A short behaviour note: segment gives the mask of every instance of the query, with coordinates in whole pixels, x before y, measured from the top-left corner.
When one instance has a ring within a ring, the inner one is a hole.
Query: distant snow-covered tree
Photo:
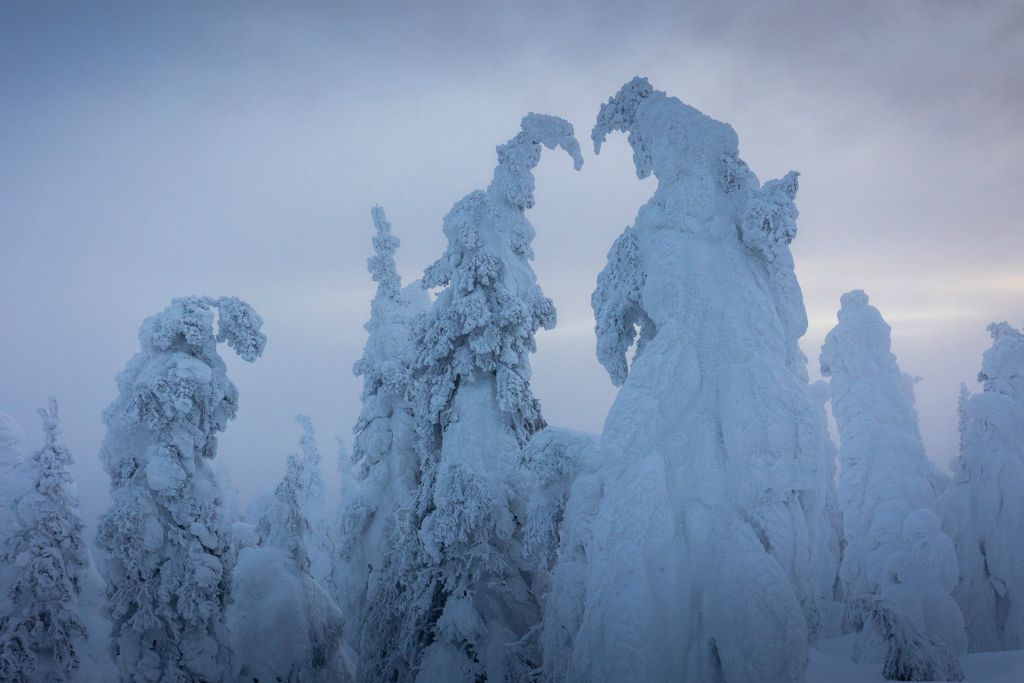
[[[363,378],[362,409],[354,429],[355,439],[351,463],[342,455],[339,464],[343,477],[337,524],[337,595],[347,621],[352,627],[348,636],[357,637],[368,588],[377,582],[393,542],[398,511],[408,505],[417,480],[418,460],[415,448],[413,419],[405,394],[408,387],[413,356],[410,340],[412,323],[430,304],[418,280],[403,288],[393,258],[400,241],[393,235],[382,208],[378,206],[371,211],[376,233],[373,239],[374,255],[367,260],[368,269],[377,285],[369,320],[365,326],[369,336],[362,356],[353,368],[355,375]]]
[[[953,481],[940,500],[944,529],[953,537],[960,566],[959,580],[954,593],[966,620],[970,650],[976,651],[1024,648],[1024,501],[1019,493],[1024,489],[1024,334],[1004,322],[987,327],[994,342],[984,353],[979,378],[984,391],[972,395],[963,387],[960,398],[960,452]]]
[[[555,324],[555,306],[542,294],[530,265],[534,231],[524,212],[534,204],[532,170],[538,163],[542,147],[565,149],[578,169],[583,162],[570,123],[556,117],[534,114],[523,117],[519,134],[497,148],[498,163],[489,187],[460,199],[443,221],[448,247],[444,255],[424,272],[423,287],[444,287],[429,312],[415,327],[412,375],[407,393],[413,409],[420,469],[413,504],[405,513],[385,575],[371,587],[360,645],[361,680],[436,681],[523,681],[538,662],[530,630],[539,618],[518,548],[517,455],[524,443],[545,424],[530,388],[529,354],[535,350],[534,333]]]
[[[224,613],[230,589],[231,549],[222,495],[210,462],[217,454],[217,433],[224,430],[238,410],[238,393],[217,350],[217,342],[224,341],[249,363],[262,354],[267,339],[260,331],[262,320],[250,306],[235,298],[188,298],[175,299],[164,311],[145,320],[139,334],[141,349],[118,377],[119,395],[103,416],[108,428],[100,456],[111,479],[111,507],[100,521],[96,543],[107,556],[105,567],[107,609],[112,622],[114,656],[124,680],[224,681],[234,676],[235,664],[225,631]],[[214,311],[219,313],[215,332]]]
[[[822,631],[822,598],[829,590],[827,553],[816,554],[810,540],[829,548],[834,531],[826,512],[829,451],[821,402],[810,393],[805,359],[797,344],[808,324],[789,246],[795,234],[797,173],[762,184],[739,157],[734,129],[653,88],[646,78],[635,78],[601,107],[592,135],[597,152],[611,131],[627,132],[638,177],[657,176],[658,190],[612,247],[592,298],[597,332],[597,356],[620,389],[601,434],[597,477],[581,476],[567,503],[565,529],[574,529],[575,552],[562,551],[550,593],[563,603],[562,619],[544,620],[544,680],[801,680],[810,636]],[[584,519],[569,519],[569,508]]]
[[[316,435],[311,419],[304,415],[298,415],[295,420],[304,428],[300,441],[303,479],[300,505],[310,527],[305,538],[310,560],[310,576],[328,591],[332,590],[334,580],[333,576],[334,546],[326,514],[326,493],[319,451],[316,441]]]
[[[890,328],[862,290],[855,290],[842,295],[838,325],[827,335],[820,357],[822,376],[829,377],[832,405],[840,436],[839,494],[847,543],[840,572],[848,598],[885,594],[896,599],[924,631],[959,655],[966,645],[962,617],[949,595],[959,568],[949,540],[936,523],[930,527],[928,520],[935,517],[936,489],[919,431],[917,414],[905,379],[891,350]]]
[[[315,436],[310,420],[303,415],[296,419],[303,426],[302,453],[289,455],[285,474],[257,519],[255,544],[240,549],[233,579],[232,603],[228,610],[228,621],[242,664],[242,677],[260,680],[304,681],[347,681],[348,673],[342,664],[340,651],[343,629],[342,613],[329,593],[330,584],[317,580],[312,573],[317,557],[325,553],[329,561],[332,553],[318,545],[324,540],[308,517],[309,503],[317,494],[310,489],[323,486],[322,479],[310,472],[311,467],[319,468],[319,455],[315,452]]]
[[[5,563],[14,573],[14,580],[0,604],[0,681],[70,680],[79,668],[81,644],[87,634],[79,610],[79,597],[89,564],[89,555],[84,539],[84,526],[78,508],[78,496],[68,468],[72,461],[71,451],[58,443],[59,428],[57,402],[51,397],[48,410],[40,410],[45,438],[44,446],[30,457],[26,470],[32,488],[18,504],[20,528],[8,539],[2,551]]]
[[[21,476],[19,472],[23,465],[22,445],[24,440],[24,433],[17,421],[10,415],[0,411],[0,548],[5,547],[7,537],[15,531],[17,526],[13,502],[19,497],[22,490],[27,486],[26,477]],[[0,570],[0,595],[5,594],[4,574]]]

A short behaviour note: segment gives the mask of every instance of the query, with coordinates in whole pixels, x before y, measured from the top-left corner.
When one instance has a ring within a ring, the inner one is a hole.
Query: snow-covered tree
[[[17,529],[14,513],[14,501],[18,498],[21,490],[27,486],[26,478],[19,475],[23,458],[22,446],[24,439],[24,432],[13,416],[0,411],[0,548],[4,548],[7,537]],[[5,593],[4,574],[0,571],[0,595]]]
[[[349,636],[357,637],[368,587],[377,582],[393,541],[398,513],[415,489],[419,465],[414,443],[414,428],[411,410],[405,397],[409,381],[413,356],[410,338],[413,321],[428,308],[429,300],[418,280],[403,288],[393,257],[400,242],[392,233],[382,207],[372,208],[371,214],[376,231],[373,241],[374,255],[367,261],[368,269],[377,286],[369,321],[364,325],[369,335],[362,356],[353,368],[354,375],[363,377],[362,410],[354,429],[355,436],[353,462],[348,462],[344,452],[338,462],[343,481],[337,520],[337,594],[348,624],[354,625]]]
[[[236,298],[188,298],[175,299],[164,311],[144,321],[139,334],[141,349],[118,377],[119,395],[103,415],[108,429],[100,454],[111,481],[111,507],[101,519],[96,542],[108,557],[103,570],[107,583],[107,611],[113,623],[113,650],[123,680],[223,681],[232,678],[236,666],[224,627],[224,611],[230,590],[231,550],[222,496],[210,462],[217,454],[217,433],[224,430],[238,410],[238,391],[228,378],[216,344],[223,340],[249,363],[261,355],[267,338],[260,331],[262,320],[251,307]],[[219,313],[215,332],[214,311]]]
[[[953,481],[940,501],[944,528],[954,539],[961,573],[954,594],[964,614],[971,651],[1024,648],[1024,501],[1019,493],[1024,489],[1024,334],[1004,322],[988,326],[994,343],[984,354],[978,379],[984,391],[972,395],[963,387],[960,399],[960,452]]]
[[[931,466],[925,454],[906,374],[901,372],[891,348],[890,328],[862,290],[855,290],[842,295],[838,325],[827,335],[820,357],[822,375],[830,378],[832,407],[840,435],[839,495],[847,544],[840,573],[846,595],[851,599],[869,595],[887,595],[917,620],[918,627],[959,654],[965,647],[963,620],[950,595],[959,568],[949,538],[942,534],[934,514],[936,497]]]
[[[340,657],[343,621],[342,614],[323,582],[317,580],[312,573],[318,555],[324,553],[330,561],[329,549],[318,548],[323,539],[308,516],[309,500],[317,496],[310,488],[323,488],[322,479],[310,472],[310,467],[320,468],[311,421],[303,415],[296,419],[303,426],[302,453],[289,455],[285,474],[262,511],[255,527],[255,543],[240,549],[234,572],[231,603],[227,618],[237,651],[242,658],[242,676],[259,680],[303,681],[339,681],[348,679]]]
[[[560,680],[564,675],[549,662],[564,662],[568,680],[798,680],[803,677],[809,634],[821,629],[821,588],[811,538],[832,533],[826,513],[828,448],[821,405],[809,390],[805,358],[796,344],[806,329],[806,315],[788,244],[795,236],[797,173],[761,185],[738,155],[738,140],[732,128],[653,88],[645,78],[635,78],[602,106],[592,136],[597,152],[611,130],[628,132],[638,177],[657,176],[657,192],[613,246],[593,296],[599,358],[620,391],[608,415],[601,438],[597,481],[579,480],[581,495],[598,503],[578,506],[585,518],[585,571],[554,573],[553,595],[577,596],[577,622],[545,623],[545,679]],[[569,652],[548,651],[561,641]],[[625,354],[637,342],[631,365]]]
[[[77,492],[68,468],[72,461],[71,451],[58,443],[59,428],[57,402],[51,397],[48,410],[40,410],[45,438],[44,446],[30,457],[26,469],[32,488],[18,503],[20,529],[8,539],[3,550],[4,561],[14,573],[14,579],[0,606],[0,681],[58,680],[70,680],[79,667],[81,643],[87,635],[79,610],[79,597],[89,564],[89,555],[84,539],[84,525],[79,513]]]
[[[295,420],[304,428],[300,441],[303,479],[300,505],[310,527],[305,539],[310,561],[310,576],[328,591],[333,589],[333,579],[334,546],[326,515],[326,492],[314,427],[310,419],[304,415],[298,415]]]
[[[456,203],[443,222],[448,244],[445,254],[425,271],[423,286],[444,288],[427,315],[417,323],[413,335],[415,347],[408,395],[413,410],[420,467],[414,501],[402,517],[400,530],[384,576],[370,590],[360,646],[362,680],[491,681],[523,680],[537,663],[530,629],[539,620],[517,542],[516,460],[519,450],[544,423],[530,388],[529,354],[535,350],[535,332],[555,325],[555,306],[542,294],[530,265],[534,231],[524,212],[534,204],[532,170],[539,161],[542,146],[565,149],[578,169],[583,162],[570,123],[556,117],[530,114],[522,119],[520,133],[497,149],[498,163],[488,189],[471,193]]]

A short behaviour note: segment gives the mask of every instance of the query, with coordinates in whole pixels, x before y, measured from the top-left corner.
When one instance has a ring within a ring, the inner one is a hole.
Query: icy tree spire
[[[22,515],[20,530],[8,539],[2,554],[6,563],[16,571],[15,578],[0,608],[0,679],[14,681],[43,679],[62,681],[71,679],[79,667],[79,648],[87,633],[79,615],[78,601],[90,557],[83,537],[84,527],[78,508],[78,497],[68,468],[73,461],[70,451],[58,443],[59,425],[57,402],[51,396],[48,410],[40,410],[45,438],[44,446],[30,457],[28,466],[32,481],[31,492],[18,505]]]
[[[339,463],[342,485],[336,523],[336,595],[348,623],[352,625],[347,634],[355,643],[368,589],[378,581],[393,543],[397,515],[414,489],[418,467],[411,410],[405,397],[409,382],[413,355],[410,338],[413,321],[426,310],[430,303],[418,280],[402,290],[393,257],[399,240],[392,236],[382,208],[378,206],[371,213],[377,233],[373,240],[375,255],[368,260],[368,269],[378,286],[365,327],[369,335],[361,358],[352,371],[363,379],[362,410],[354,428],[355,440],[351,461],[345,452],[344,443],[340,444]]]
[[[808,538],[827,543],[832,529],[826,514],[828,448],[821,405],[809,391],[805,361],[796,344],[806,329],[806,315],[788,247],[795,230],[796,173],[762,185],[738,156],[738,139],[732,128],[657,90],[645,78],[635,78],[601,107],[592,136],[597,151],[611,131],[628,132],[638,177],[657,176],[658,189],[610,251],[592,299],[596,322],[598,359],[621,390],[604,424],[595,483],[583,476],[574,487],[584,498],[602,492],[594,507],[569,500],[566,509],[581,509],[590,521],[566,520],[577,538],[587,538],[585,551],[562,554],[569,560],[586,555],[585,570],[554,571],[552,594],[563,596],[561,612],[576,621],[560,620],[543,635],[546,680],[665,681],[684,675],[695,680],[798,680],[803,676],[808,635],[821,631],[822,575],[827,574],[828,553],[813,554]],[[772,633],[772,647],[749,647]],[[631,365],[626,354],[640,336]]]
[[[984,353],[978,380],[983,386],[983,392],[971,395],[964,387],[960,397],[960,455],[957,460],[954,480],[940,500],[944,529],[953,537],[960,566],[959,578],[954,594],[964,614],[971,651],[1024,648],[1024,503],[1019,495],[1024,485],[1024,333],[1003,322],[988,326],[993,343]]]
[[[378,205],[371,209],[371,215],[376,230],[376,234],[373,239],[374,255],[367,260],[368,269],[372,276],[373,281],[378,284],[377,297],[397,298],[401,287],[401,280],[394,259],[395,251],[401,242],[391,234],[391,224],[387,221],[383,208]]]
[[[210,461],[217,454],[217,433],[225,429],[238,410],[238,391],[228,378],[216,343],[224,341],[249,363],[262,354],[267,339],[260,331],[262,320],[250,306],[235,298],[188,298],[175,299],[164,311],[145,320],[139,334],[141,349],[118,377],[119,395],[103,415],[108,428],[100,456],[111,479],[111,507],[100,521],[96,544],[106,553],[107,609],[113,624],[113,649],[122,678],[221,681],[234,676],[234,663],[225,632],[224,612],[230,587],[230,547],[222,497]],[[213,323],[215,311],[219,313],[215,332]]]
[[[331,590],[333,585],[333,561],[334,549],[326,514],[326,491],[314,426],[310,418],[304,415],[300,415],[295,418],[303,430],[300,440],[302,471],[303,480],[301,484],[303,493],[300,504],[303,513],[308,521],[309,527],[305,540],[310,560],[310,574],[324,589]]]
[[[471,193],[456,203],[443,222],[448,245],[444,255],[424,272],[423,287],[444,287],[428,314],[416,324],[408,396],[413,410],[420,467],[412,509],[402,512],[402,521],[384,578],[371,590],[361,643],[360,677],[366,680],[411,680],[418,672],[419,680],[520,680],[536,663],[527,633],[538,618],[522,571],[508,558],[518,558],[514,467],[519,449],[544,423],[530,388],[529,354],[535,349],[534,335],[540,327],[550,329],[556,321],[553,303],[542,294],[531,268],[533,229],[524,212],[533,205],[534,169],[543,147],[564,149],[579,169],[583,162],[570,123],[556,117],[529,113],[516,136],[497,148],[498,163],[488,189]]]
[[[890,349],[890,328],[862,290],[855,290],[842,295],[838,325],[827,335],[820,358],[822,376],[830,378],[832,405],[840,436],[839,498],[847,543],[840,573],[849,600],[872,594],[890,598],[916,620],[918,627],[958,654],[966,645],[961,614],[949,594],[955,583],[957,564],[950,539],[942,533],[934,514],[936,494],[920,434],[911,390]]]

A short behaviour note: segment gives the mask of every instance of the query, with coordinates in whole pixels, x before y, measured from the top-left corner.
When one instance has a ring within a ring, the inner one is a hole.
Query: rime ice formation
[[[394,236],[382,208],[378,206],[371,211],[376,233],[373,239],[374,254],[366,263],[377,288],[366,329],[369,335],[363,354],[352,371],[363,378],[362,411],[354,428],[355,438],[352,465],[343,464],[346,457],[342,453],[343,485],[338,513],[336,552],[338,598],[348,624],[347,638],[356,639],[368,589],[378,581],[393,540],[398,514],[415,488],[419,465],[414,443],[414,426],[410,408],[405,398],[412,363],[411,328],[415,319],[429,307],[429,299],[417,280],[403,289],[393,257],[400,241]]]
[[[216,350],[218,341],[226,341],[245,361],[254,361],[262,352],[267,338],[260,332],[262,321],[252,308],[235,298],[177,298],[162,312],[145,320],[139,334],[141,349],[118,377],[119,396],[104,414],[107,430],[100,457],[111,480],[111,506],[99,524],[97,544],[106,555],[107,609],[113,624],[113,653],[123,679],[218,681],[231,679],[235,668],[224,624],[224,612],[230,588],[230,546],[222,499],[210,461],[217,453],[217,435],[238,412],[238,391],[227,377],[225,363]],[[215,309],[219,313],[216,333],[213,326]]]
[[[857,290],[842,295],[838,324],[827,336],[820,355],[822,375],[830,378],[832,406],[840,436],[839,494],[847,543],[840,572],[848,598],[882,594],[914,618],[919,628],[957,654],[964,652],[963,620],[950,595],[957,575],[957,563],[950,539],[943,534],[934,512],[936,496],[931,466],[926,457],[918,426],[918,420],[906,379],[890,350],[890,329],[864,292]]]
[[[360,680],[436,681],[522,680],[538,662],[530,631],[538,617],[524,568],[519,565],[516,456],[531,435],[545,425],[530,388],[529,354],[535,349],[534,336],[539,327],[550,328],[555,324],[554,304],[541,293],[530,264],[534,231],[524,212],[534,204],[532,170],[538,163],[542,146],[565,149],[578,169],[583,162],[570,124],[556,117],[534,114],[523,117],[519,134],[497,148],[498,163],[489,187],[460,199],[443,221],[449,248],[424,274],[423,286],[445,288],[413,332],[414,354],[408,396],[413,409],[420,468],[414,499],[405,514],[384,576],[370,590],[360,646]]]
[[[828,449],[821,406],[808,387],[805,359],[796,343],[806,328],[806,316],[788,244],[795,234],[797,173],[761,185],[738,155],[735,131],[636,78],[602,106],[592,135],[596,150],[613,129],[628,132],[638,176],[656,175],[658,190],[613,246],[592,298],[596,321],[598,358],[621,389],[606,420],[600,444],[601,476],[578,481],[585,502],[579,505],[589,539],[585,541],[586,567],[561,577],[556,567],[554,594],[579,596],[577,623],[545,623],[545,678],[556,681],[561,675],[548,661],[566,661],[567,679],[596,681],[751,680],[795,681],[803,679],[809,634],[821,630],[821,585],[810,538],[833,533],[826,514]],[[559,641],[572,644],[568,653],[549,652]],[[640,328],[632,365],[625,356]]]
[[[18,529],[0,549],[6,574],[13,573],[13,581],[5,582],[4,600],[0,602],[0,681],[46,680],[70,681],[79,669],[81,648],[88,635],[80,613],[79,599],[91,563],[84,538],[84,525],[78,510],[78,495],[67,466],[73,462],[70,451],[58,443],[59,427],[56,401],[51,397],[48,410],[40,410],[45,438],[44,446],[28,459],[25,472],[30,486],[17,503]],[[9,446],[13,440],[0,435],[0,447]],[[9,427],[5,434],[14,434]]]
[[[978,379],[984,391],[972,395],[963,387],[960,399],[960,452],[953,481],[940,501],[944,529],[953,537],[960,566],[959,580],[954,594],[965,616],[970,649],[974,651],[1024,648],[1024,500],[1020,497],[1024,486],[1024,334],[1004,322],[988,326],[994,343],[984,354]]]

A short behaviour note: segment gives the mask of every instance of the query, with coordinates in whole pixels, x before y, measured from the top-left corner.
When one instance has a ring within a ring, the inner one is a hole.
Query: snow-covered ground
[[[811,646],[806,683],[872,683],[884,681],[881,663],[857,663],[852,661],[851,652],[858,634],[848,634],[837,638],[822,639]],[[960,659],[966,681],[978,681],[1006,683],[1021,683],[1024,679],[1024,650],[1007,651],[967,654]]]

